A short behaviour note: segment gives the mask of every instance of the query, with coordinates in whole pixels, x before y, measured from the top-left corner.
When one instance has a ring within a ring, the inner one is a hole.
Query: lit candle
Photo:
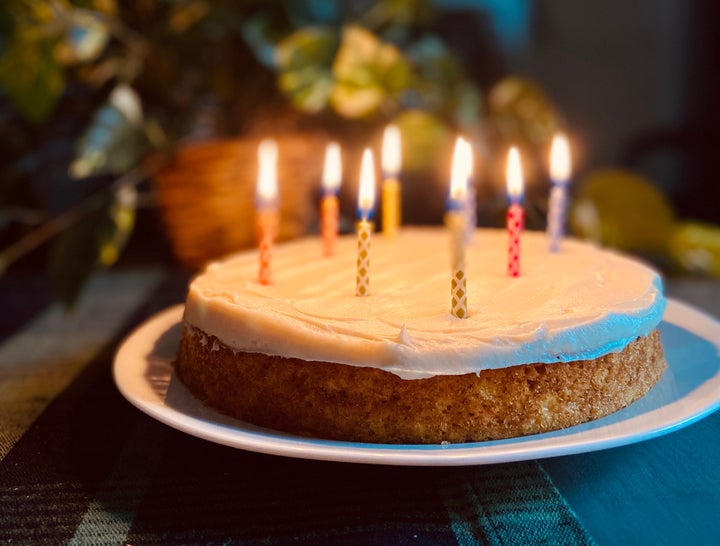
[[[548,233],[550,240],[550,252],[558,252],[564,235],[567,203],[567,187],[570,181],[571,163],[568,139],[562,134],[558,134],[553,138],[550,156],[550,173],[552,184],[549,203],[547,226]]]
[[[356,226],[358,239],[357,270],[356,279],[356,296],[365,296],[369,295],[370,265],[370,246],[373,227],[372,218],[375,196],[375,176],[373,156],[371,150],[365,149],[362,158],[358,199],[358,221]]]
[[[507,191],[510,204],[507,214],[507,227],[509,236],[508,259],[508,275],[515,277],[519,276],[520,270],[520,238],[524,222],[524,211],[521,204],[523,195],[523,179],[522,168],[519,153],[517,147],[512,147],[509,152],[508,157],[506,174],[507,182]]]
[[[401,135],[397,126],[389,124],[384,131],[383,136],[381,163],[383,173],[382,196],[382,223],[383,233],[390,237],[395,236],[401,222],[401,187],[398,178],[401,166]]]
[[[322,182],[323,190],[323,196],[321,202],[321,232],[323,241],[324,253],[327,256],[334,254],[334,249],[338,231],[339,219],[339,203],[337,195],[341,182],[342,175],[341,156],[341,152],[339,144],[332,142],[327,145],[326,150]]]
[[[451,312],[456,318],[467,318],[467,284],[465,266],[466,244],[466,230],[468,163],[469,159],[463,139],[458,138],[455,146],[452,163],[450,189],[447,205],[446,222],[451,234]]]
[[[472,145],[463,139],[464,147],[464,152],[467,157],[466,161],[467,175],[466,217],[466,239],[469,244],[472,240],[477,226],[476,195],[476,190],[473,177],[473,171],[474,157]]]
[[[257,223],[259,238],[259,256],[260,260],[259,275],[259,282],[265,285],[269,284],[271,279],[271,263],[272,247],[278,228],[279,219],[278,208],[277,160],[278,152],[275,141],[267,139],[258,144],[258,161],[259,165],[255,200]]]

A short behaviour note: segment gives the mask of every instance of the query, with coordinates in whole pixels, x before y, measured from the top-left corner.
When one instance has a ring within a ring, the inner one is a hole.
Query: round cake
[[[660,276],[652,269],[628,257],[575,240],[564,240],[561,252],[549,253],[547,235],[531,231],[523,233],[521,275],[515,278],[507,275],[507,231],[479,228],[466,249],[468,316],[462,319],[450,314],[450,235],[444,228],[403,228],[393,239],[374,234],[371,247],[369,296],[355,296],[357,238],[351,235],[338,238],[334,256],[323,256],[319,238],[308,238],[276,246],[272,259],[272,283],[259,284],[257,251],[244,252],[208,266],[190,285],[184,315],[183,335],[175,366],[178,378],[205,403],[243,421],[295,434],[339,440],[381,443],[431,443],[481,441],[545,432],[600,418],[624,407],[646,394],[661,376],[666,366],[658,330],[665,306]]]

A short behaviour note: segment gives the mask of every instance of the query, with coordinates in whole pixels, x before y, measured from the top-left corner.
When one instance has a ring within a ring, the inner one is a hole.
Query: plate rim
[[[700,387],[717,385],[717,397],[701,404],[697,401],[690,412],[687,405],[679,416],[640,430],[628,430],[605,436],[600,432],[637,418],[632,416],[610,425],[593,426],[598,420],[557,431],[511,439],[463,444],[433,445],[411,444],[373,444],[306,438],[256,426],[231,418],[203,405],[203,419],[170,406],[154,390],[155,399],[144,396],[132,383],[147,366],[155,342],[165,333],[181,323],[184,304],[178,304],[162,310],[142,322],[119,344],[113,364],[113,380],[123,397],[142,412],[164,424],[188,434],[211,442],[239,449],[278,456],[340,462],[412,466],[446,466],[492,464],[590,452],[639,442],[669,433],[694,423],[720,408],[720,370],[691,391],[695,393]],[[673,298],[667,298],[667,305],[663,321],[679,327],[717,347],[720,361],[720,345],[708,338],[713,334],[720,340],[720,321],[708,314]],[[196,406],[202,404],[181,384],[170,369],[169,382],[174,380],[182,395],[190,397]],[[128,362],[135,363],[136,369],[128,366]],[[655,409],[667,408],[667,404]],[[672,362],[667,364],[672,371]],[[684,401],[680,398],[672,403]],[[583,426],[590,427],[576,431]]]

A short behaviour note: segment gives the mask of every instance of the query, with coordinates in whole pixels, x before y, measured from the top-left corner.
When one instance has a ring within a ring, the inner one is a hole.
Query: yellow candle
[[[258,245],[259,249],[259,262],[260,262],[258,279],[261,284],[271,284],[271,260],[273,243],[277,233],[279,221],[278,205],[277,162],[278,152],[276,142],[266,139],[261,142],[258,148],[258,176],[256,190],[256,216],[259,239]]]
[[[360,183],[358,195],[358,219],[357,226],[358,246],[356,280],[356,296],[369,296],[370,272],[370,249],[373,226],[371,219],[375,196],[375,182],[374,163],[372,153],[369,149],[365,149],[362,159],[360,177]]]
[[[467,318],[467,282],[465,256],[466,252],[466,223],[467,175],[469,167],[467,163],[469,159],[463,139],[458,138],[454,152],[451,173],[451,180],[446,217],[446,223],[451,235],[451,315],[462,319]]]
[[[335,242],[337,237],[339,224],[339,203],[337,195],[341,182],[342,175],[341,154],[340,147],[337,143],[333,142],[327,145],[326,151],[322,182],[323,188],[323,196],[321,202],[321,231],[323,242],[324,254],[327,256],[334,254]]]
[[[401,223],[401,186],[398,178],[401,165],[401,134],[396,125],[388,125],[385,130],[383,136],[382,155],[381,159],[383,175],[382,196],[382,224],[384,236],[394,237]]]

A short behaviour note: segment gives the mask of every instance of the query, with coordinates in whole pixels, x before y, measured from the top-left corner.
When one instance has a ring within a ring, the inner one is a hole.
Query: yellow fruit
[[[720,227],[713,225],[697,222],[680,222],[674,226],[668,244],[668,252],[675,262],[687,271],[706,274],[720,277]]]
[[[623,250],[652,253],[661,253],[665,251],[672,228],[674,214],[671,206],[665,197],[651,182],[636,174],[622,169],[605,169],[591,173],[578,183],[578,190],[572,206],[569,219],[572,230],[581,237],[592,239],[604,245],[618,248]]]

